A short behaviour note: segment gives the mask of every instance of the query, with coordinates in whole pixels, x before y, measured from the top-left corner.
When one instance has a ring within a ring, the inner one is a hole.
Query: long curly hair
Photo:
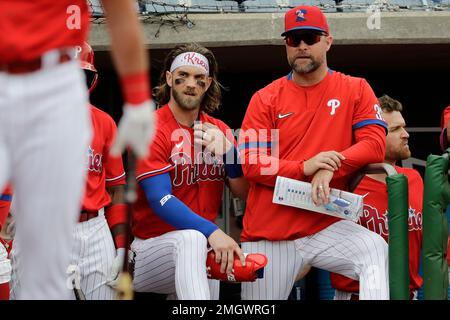
[[[171,94],[171,87],[168,86],[166,82],[166,71],[170,71],[170,67],[175,58],[179,55],[186,52],[196,52],[201,54],[208,59],[210,76],[212,79],[211,85],[206,92],[204,97],[201,103],[200,110],[204,111],[209,114],[210,114],[217,110],[220,104],[222,95],[221,91],[222,85],[217,81],[218,65],[214,55],[210,50],[196,43],[190,43],[177,46],[169,52],[164,61],[164,66],[160,76],[158,86],[154,88],[154,94],[159,106],[165,105],[169,102]]]

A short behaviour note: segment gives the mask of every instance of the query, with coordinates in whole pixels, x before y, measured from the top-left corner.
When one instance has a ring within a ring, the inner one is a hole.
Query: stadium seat
[[[391,5],[395,5],[400,7],[401,8],[405,8],[407,9],[424,7],[424,3],[423,0],[387,0],[387,3]]]
[[[282,1],[284,0],[248,0],[241,3],[242,7],[243,7],[245,12],[285,12],[290,9],[288,2],[288,0]]]
[[[170,13],[181,12],[186,11],[185,7],[181,4],[180,4],[178,0],[155,0],[149,1],[147,0],[145,6],[145,13]]]
[[[239,7],[237,1],[226,1],[204,0],[180,0],[180,5],[181,3],[187,7],[188,12],[208,13],[219,12],[239,12]]]
[[[101,4],[100,0],[88,0],[88,6],[90,10],[92,18],[93,17],[103,17],[104,14],[102,5]]]
[[[100,0],[87,0],[87,3],[92,17],[97,18],[104,17],[104,11]],[[145,1],[136,1],[135,5],[137,13],[143,13],[141,12],[145,10]]]

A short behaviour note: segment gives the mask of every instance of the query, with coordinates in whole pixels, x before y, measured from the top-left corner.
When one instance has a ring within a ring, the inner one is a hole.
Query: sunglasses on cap
[[[296,47],[300,45],[301,41],[310,46],[315,44],[320,41],[321,37],[325,33],[317,33],[311,32],[309,33],[294,33],[286,35],[285,40],[287,45],[291,47]]]

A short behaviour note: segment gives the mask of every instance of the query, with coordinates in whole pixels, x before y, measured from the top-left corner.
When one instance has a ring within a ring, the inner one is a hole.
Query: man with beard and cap
[[[221,91],[217,76],[218,67],[213,52],[197,44],[184,44],[176,47],[167,55],[158,85],[155,89],[157,103],[160,107],[156,112],[158,118],[154,143],[149,148],[149,158],[137,162],[138,199],[134,205],[132,227],[134,238],[131,247],[134,264],[134,277],[133,284],[135,292],[149,292],[172,295],[181,300],[206,300],[219,298],[219,281],[208,280],[206,264],[208,245],[214,250],[217,262],[221,263],[222,272],[232,273],[234,254],[244,263],[245,258],[238,244],[213,222],[220,209],[224,184],[227,179],[231,192],[245,201],[249,186],[243,176],[241,166],[236,160],[238,154],[233,135],[225,123],[208,115],[218,108],[221,97]]]
[[[311,183],[312,201],[315,205],[329,204],[330,188],[345,190],[352,174],[367,164],[382,162],[385,154],[386,124],[382,118],[378,100],[366,80],[346,75],[327,68],[327,53],[333,42],[325,15],[315,6],[298,6],[285,13],[285,30],[282,34],[285,38],[287,58],[292,71],[255,93],[250,102],[240,131],[239,142],[244,174],[250,185],[241,237],[242,250],[249,253],[258,252],[266,254],[269,262],[266,268],[264,278],[252,283],[242,283],[242,299],[287,299],[299,272],[307,265],[342,274],[355,280],[360,280],[360,299],[389,299],[387,264],[388,246],[382,237],[351,221],[303,209],[276,204],[272,202],[277,175]]]
[[[382,115],[388,126],[388,134],[386,138],[386,149],[384,162],[394,166],[397,172],[406,175],[408,179],[408,197],[409,201],[408,218],[409,256],[410,288],[410,299],[417,299],[417,290],[421,287],[423,282],[419,272],[422,241],[422,215],[423,181],[419,173],[411,168],[403,168],[398,166],[396,162],[408,159],[411,155],[408,143],[409,135],[405,128],[406,124],[401,112],[403,108],[400,102],[384,94],[379,100],[383,112]],[[365,195],[363,213],[359,220],[360,224],[368,229],[381,235],[387,242],[389,237],[388,222],[388,195],[386,181],[386,174],[367,174],[361,181],[354,192],[361,195]],[[335,300],[358,300],[359,283],[342,275],[331,273],[332,286],[336,289]]]

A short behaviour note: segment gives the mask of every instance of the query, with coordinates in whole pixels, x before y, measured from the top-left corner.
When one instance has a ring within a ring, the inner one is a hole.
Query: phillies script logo
[[[380,215],[377,209],[369,205],[365,204],[363,208],[363,212],[359,220],[359,223],[366,228],[379,234],[386,239],[388,238],[388,223],[387,218],[388,214],[387,209],[384,214]],[[422,230],[422,213],[417,211],[409,205],[408,214],[408,231]]]
[[[388,236],[388,227],[386,213],[380,215],[376,208],[366,204],[364,204],[363,208],[363,212],[359,219],[359,223],[366,228],[379,234],[386,240]]]
[[[102,154],[97,153],[89,146],[87,154],[87,167],[89,171],[91,171],[98,172],[98,173],[102,172]]]
[[[411,231],[418,230],[422,230],[422,212],[416,212],[416,209],[415,209],[410,206],[409,205],[408,214],[408,230]]]
[[[173,184],[174,186],[187,185],[191,185],[196,183],[199,181],[223,181],[225,174],[224,164],[210,159],[209,153],[199,152],[196,160],[193,164],[191,157],[185,153],[180,152],[172,154],[170,159],[175,165]],[[202,159],[202,161],[198,160]]]

